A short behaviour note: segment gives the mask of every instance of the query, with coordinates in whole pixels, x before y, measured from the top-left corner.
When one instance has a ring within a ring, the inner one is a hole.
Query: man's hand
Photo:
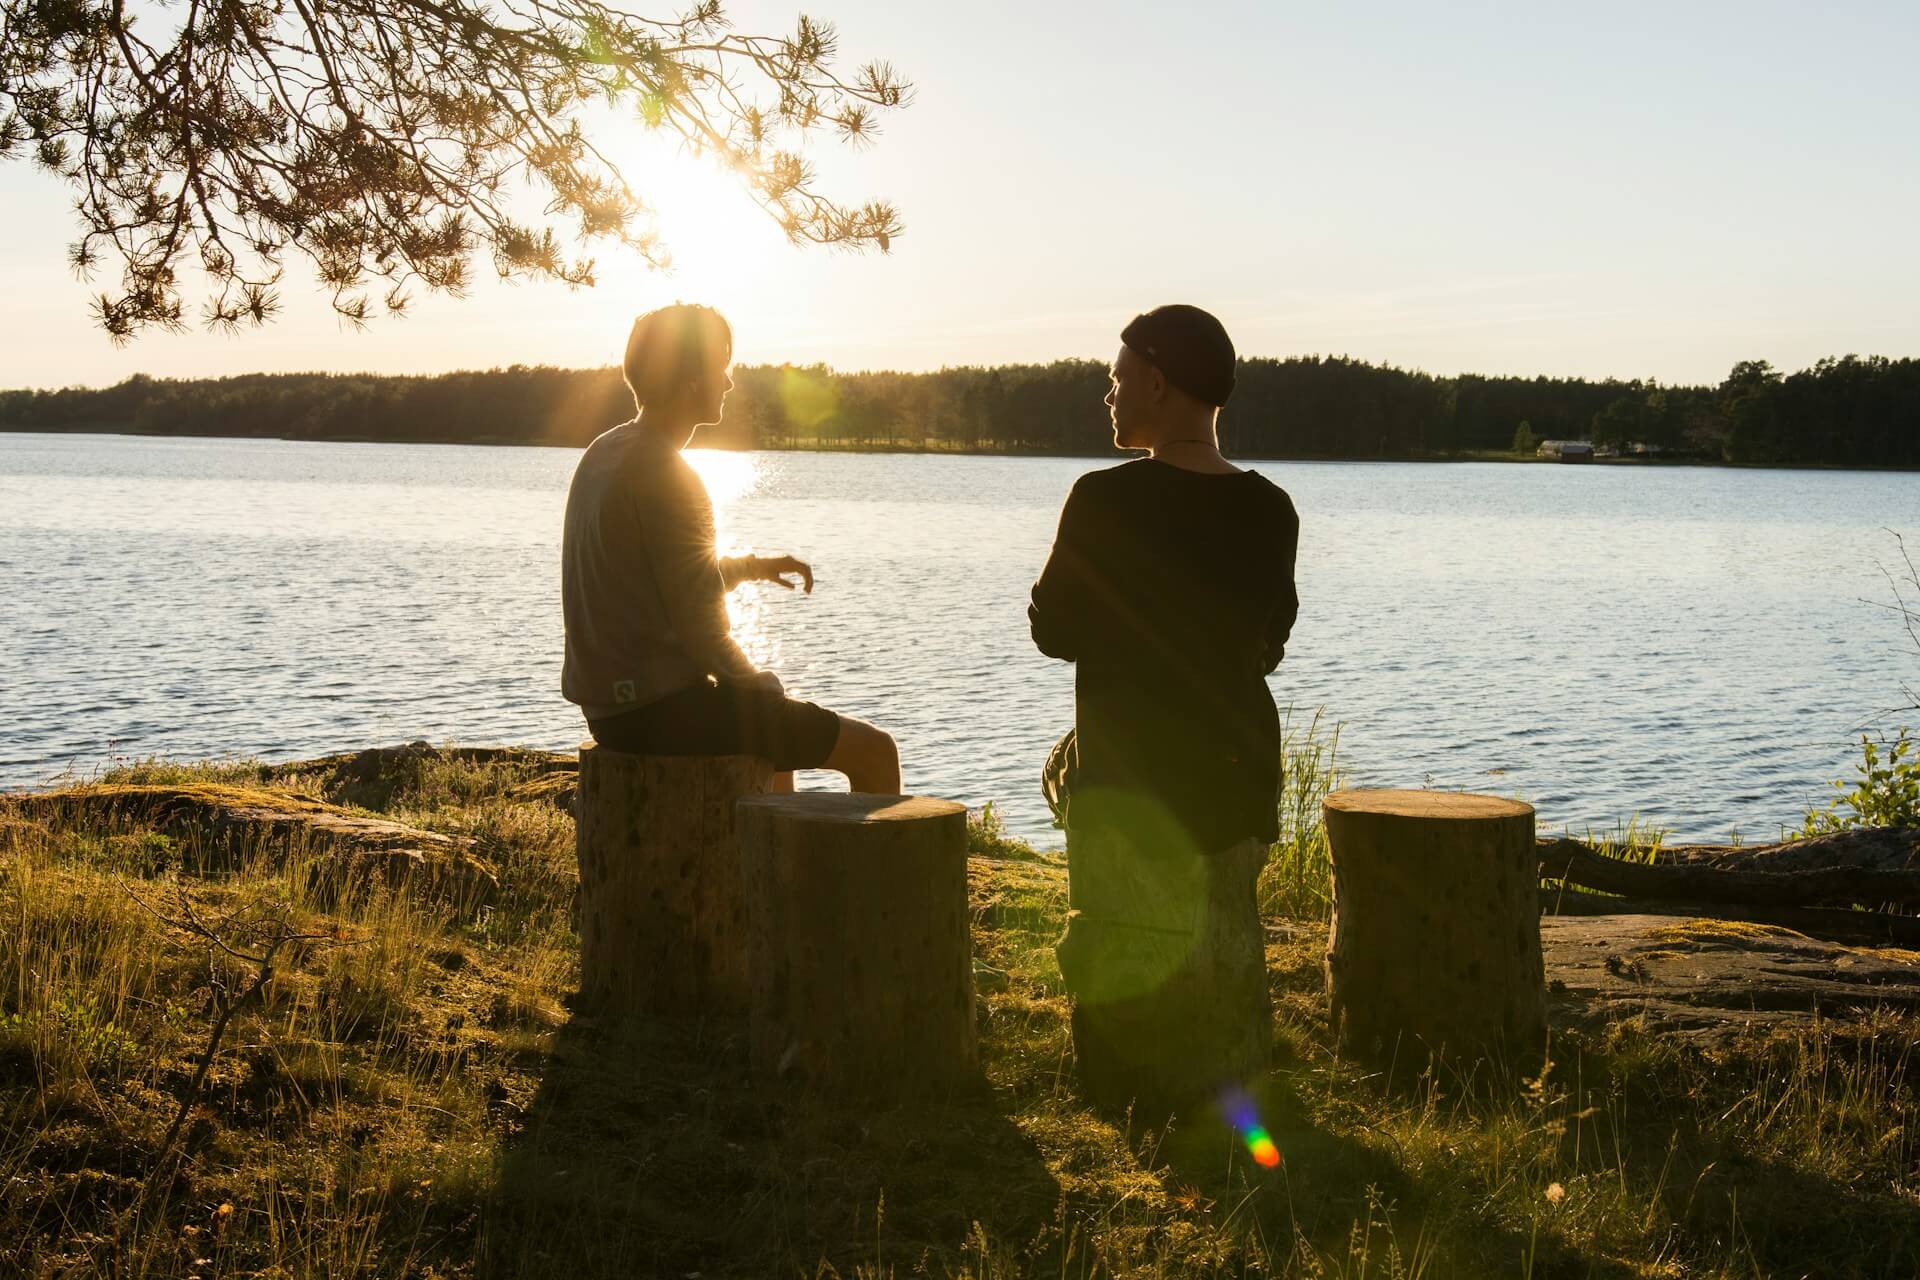
[[[758,558],[758,579],[775,583],[791,591],[797,585],[802,586],[805,593],[810,594],[813,588],[813,572],[809,564],[790,555]],[[799,582],[789,581],[787,575],[797,575]]]
[[[734,678],[729,682],[743,688],[768,692],[775,696],[784,696],[784,685],[776,674],[770,670],[761,669],[743,677]]]

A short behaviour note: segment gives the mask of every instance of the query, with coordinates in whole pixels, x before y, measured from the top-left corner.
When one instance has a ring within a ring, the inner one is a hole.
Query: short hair
[[[623,361],[623,376],[638,406],[670,396],[679,388],[715,364],[723,365],[731,358],[732,338],[729,323],[713,308],[698,304],[675,303],[638,316],[630,330]]]

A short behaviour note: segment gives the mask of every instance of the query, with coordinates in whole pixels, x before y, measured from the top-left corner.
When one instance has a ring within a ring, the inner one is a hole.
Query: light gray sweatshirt
[[[562,587],[565,640],[562,692],[593,720],[631,711],[707,678],[738,679],[753,675],[757,669],[731,637],[725,590],[744,576],[750,558],[723,560],[716,556],[714,519],[710,499],[699,477],[671,443],[629,421],[602,434],[588,445],[570,485],[563,532]]]

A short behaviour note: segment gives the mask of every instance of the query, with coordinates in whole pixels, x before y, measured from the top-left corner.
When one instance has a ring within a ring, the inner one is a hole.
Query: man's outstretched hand
[[[801,585],[805,593],[810,594],[813,588],[813,572],[809,564],[793,556],[759,557],[759,579],[775,583],[789,590]],[[789,575],[795,575],[800,581],[789,581]]]

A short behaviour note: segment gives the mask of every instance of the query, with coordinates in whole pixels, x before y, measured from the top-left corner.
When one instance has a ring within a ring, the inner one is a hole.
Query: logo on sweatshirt
[[[636,700],[635,682],[631,679],[616,681],[614,685],[614,700],[617,705],[632,702]]]

